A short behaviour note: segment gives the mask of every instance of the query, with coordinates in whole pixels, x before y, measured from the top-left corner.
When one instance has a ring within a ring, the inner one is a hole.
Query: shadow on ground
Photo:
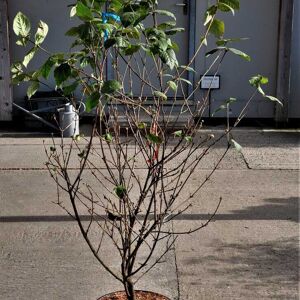
[[[241,220],[289,220],[295,222],[299,222],[299,198],[295,197],[288,198],[270,198],[264,199],[265,204],[261,205],[248,207],[240,210],[235,210],[228,216],[232,216],[232,220],[238,219]]]
[[[192,258],[184,260],[184,264],[191,265],[199,264],[199,268],[205,268],[208,277],[214,278],[215,285],[213,286],[218,290],[222,290],[230,288],[234,290],[238,288],[243,298],[248,299],[249,294],[253,296],[255,294],[263,298],[282,299],[298,299],[298,284],[299,280],[298,265],[298,257],[299,253],[298,244],[298,237],[291,237],[293,238],[270,241],[263,243],[249,243],[245,242],[235,243],[222,243],[219,241],[212,245],[214,248],[213,255],[197,258]],[[190,285],[198,285],[199,281],[194,281]]]
[[[288,220],[294,222],[299,222],[299,198],[295,197],[288,198],[270,198],[264,200],[265,204],[256,206],[247,207],[240,210],[235,210],[228,214],[218,214],[214,217],[213,221],[224,220]],[[38,215],[32,216],[26,215],[24,216],[0,216],[0,223],[13,222],[63,222],[74,221],[69,215]],[[176,220],[195,221],[199,220],[200,221],[207,220],[210,216],[207,214],[183,214],[176,217]],[[93,218],[102,221],[108,216],[104,215],[99,215]],[[90,221],[90,215],[84,215],[80,217],[84,221]],[[138,219],[143,219],[144,215],[140,215]]]

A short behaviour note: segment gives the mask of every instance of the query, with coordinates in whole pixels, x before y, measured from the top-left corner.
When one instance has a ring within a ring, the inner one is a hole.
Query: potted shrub
[[[197,193],[210,178],[232,146],[240,152],[241,146],[232,138],[232,129],[238,125],[255,95],[259,93],[270,100],[280,102],[276,98],[266,95],[261,87],[269,81],[264,76],[258,75],[249,80],[255,90],[232,127],[229,123],[229,107],[237,100],[231,97],[218,109],[227,111],[228,121],[222,135],[216,136],[201,133],[203,115],[208,106],[209,88],[204,98],[191,103],[192,96],[200,86],[203,76],[196,82],[187,81],[188,72],[196,72],[192,67],[196,58],[207,44],[207,39],[211,34],[216,40],[217,46],[205,55],[214,55],[213,62],[204,75],[209,73],[216,77],[220,66],[227,55],[237,55],[249,61],[251,57],[230,45],[238,39],[224,39],[224,22],[217,18],[219,12],[234,13],[239,7],[239,0],[215,0],[205,13],[204,24],[205,31],[188,65],[180,65],[176,57],[178,46],[171,38],[185,29],[176,27],[176,18],[171,12],[159,9],[159,0],[128,1],[78,0],[71,8],[71,17],[80,19],[80,24],[69,29],[66,35],[75,37],[70,53],[49,53],[42,45],[48,32],[48,26],[41,20],[36,31],[32,36],[30,22],[22,12],[18,13],[14,21],[14,31],[19,38],[16,44],[31,47],[22,62],[15,62],[12,67],[13,82],[17,84],[24,81],[31,81],[27,94],[29,98],[38,90],[40,85],[46,85],[49,75],[53,72],[57,89],[66,98],[76,92],[80,93],[88,111],[94,111],[96,116],[89,139],[77,134],[71,139],[61,139],[59,143],[54,139],[50,149],[46,148],[48,170],[58,187],[58,205],[77,221],[81,233],[96,259],[114,278],[123,284],[125,290],[99,299],[168,299],[159,295],[135,290],[135,285],[141,277],[152,269],[172,247],[180,235],[193,233],[208,225],[218,210],[221,200],[206,222],[184,231],[172,228],[172,222],[191,207]],[[190,190],[186,187],[199,164],[206,159],[207,153],[224,139],[227,145],[209,175]],[[103,258],[101,250],[104,241],[110,240],[111,246],[120,258],[119,268],[115,269]],[[46,52],[49,57],[38,70],[28,71],[27,66],[37,51]],[[59,190],[69,194],[69,202],[62,201]],[[164,243],[164,247],[157,255],[156,250],[159,243]],[[106,72],[109,65],[113,70],[113,78]],[[192,86],[187,94],[185,86]],[[88,214],[88,220],[81,217]]]

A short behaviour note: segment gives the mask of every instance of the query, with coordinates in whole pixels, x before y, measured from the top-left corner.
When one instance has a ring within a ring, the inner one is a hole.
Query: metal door
[[[235,38],[246,37],[250,39],[230,45],[247,53],[251,56],[252,61],[248,62],[232,54],[228,54],[224,61],[218,74],[221,76],[221,85],[220,90],[212,91],[210,107],[206,112],[206,116],[212,116],[212,114],[223,102],[231,97],[235,97],[238,101],[231,106],[230,117],[237,117],[249,98],[253,92],[253,88],[249,84],[248,80],[252,76],[259,74],[265,75],[269,78],[269,82],[264,91],[272,96],[276,94],[277,63],[278,35],[280,0],[241,0],[241,8],[236,13],[234,17],[228,13],[220,14],[219,17],[225,21],[226,30],[225,33],[225,38]],[[274,118],[275,106],[273,102],[269,102],[257,95],[249,107],[246,117],[257,118]],[[212,61],[213,56],[204,60],[198,59],[196,63],[198,73],[197,74],[198,78],[205,71]],[[206,51],[216,47],[213,40],[210,41]],[[226,117],[226,112],[220,111],[213,117]],[[204,91],[198,91],[197,95],[197,99],[201,100],[204,95]],[[196,27],[202,27],[202,18],[196,18],[199,22]],[[204,8],[202,3],[198,3],[197,12]]]
[[[300,74],[300,1],[294,1],[295,4],[294,11],[293,38],[292,47],[292,56],[291,79],[291,93],[289,107],[289,118],[300,118],[300,80],[299,82]]]
[[[189,35],[190,29],[189,25],[190,17],[190,6],[189,8],[190,1],[184,0],[170,0],[166,1],[159,1],[159,9],[163,10],[167,10],[173,13],[176,17],[177,27],[185,28],[185,32],[180,32],[176,35],[171,37],[174,42],[178,45],[179,49],[176,53],[179,65],[186,65],[189,57]],[[140,78],[132,72],[130,75],[129,68],[126,69],[126,62],[119,60],[119,64],[121,70],[120,74],[126,74],[122,79],[125,91],[132,92],[134,97],[138,97],[142,96],[151,98],[153,94],[150,87],[144,84]],[[130,62],[135,71],[143,75],[145,80],[151,82],[151,85],[159,88],[160,85],[157,77],[157,73],[155,69],[155,65],[152,58],[144,53],[141,55],[140,53],[136,53],[130,60]],[[187,93],[188,88],[187,84],[183,84],[183,90],[179,89],[177,95],[179,98],[183,96],[183,93]],[[159,16],[157,20],[159,24],[165,21],[171,21],[170,17],[164,16]],[[152,18],[148,18],[143,22],[145,27],[149,26],[153,26],[153,22]],[[108,70],[112,77],[117,78],[118,76],[111,66]],[[143,63],[145,63],[148,74],[143,74],[142,69]],[[129,57],[126,57],[128,62]]]

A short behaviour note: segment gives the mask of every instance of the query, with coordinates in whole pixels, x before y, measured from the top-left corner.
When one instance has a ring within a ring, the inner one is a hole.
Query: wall
[[[292,59],[291,82],[291,94],[289,108],[289,118],[300,118],[300,0],[295,0],[294,17],[293,31],[292,52]]]
[[[25,49],[22,47],[16,45],[16,38],[12,28],[13,20],[18,11],[21,11],[28,16],[32,24],[32,31],[35,32],[38,23],[40,19],[47,23],[49,26],[49,33],[43,45],[47,49],[51,52],[67,51],[68,50],[72,40],[64,35],[67,30],[74,21],[70,20],[69,13],[70,9],[66,6],[75,2],[71,0],[63,0],[65,1],[57,0],[9,0],[8,4],[10,31],[11,57],[12,62],[20,60],[24,57],[24,55],[30,48]],[[13,93],[14,101],[23,104],[28,84],[23,83],[13,88]],[[47,54],[39,53],[30,64],[28,68],[32,69],[37,68],[47,58]],[[50,81],[51,88],[55,88],[53,77]],[[45,87],[40,90],[50,90]]]
[[[275,96],[276,86],[277,52],[279,9],[279,0],[241,0],[241,10],[234,18],[228,14],[223,16],[227,25],[226,37],[247,37],[251,39],[233,46],[251,54],[252,62],[248,63],[233,55],[229,55],[220,72],[222,79],[221,89],[212,94],[212,100],[211,111],[220,106],[222,102],[230,97],[236,97],[239,101],[232,111],[232,117],[236,116],[247,100],[252,91],[248,83],[249,77],[259,73],[269,77],[270,83],[266,92]],[[19,10],[23,11],[32,21],[34,29],[40,18],[49,24],[50,31],[45,43],[45,47],[54,52],[68,50],[71,40],[63,35],[70,26],[70,21],[67,5],[75,2],[71,0],[58,0],[9,0],[9,13],[11,28],[13,18]],[[257,118],[274,118],[274,104],[266,101],[260,97],[256,97],[247,116]],[[203,13],[207,7],[209,0],[197,1],[197,21],[196,28],[197,44],[201,35],[203,19]],[[24,49],[15,45],[15,38],[11,29],[11,52],[13,60],[20,60],[24,54]],[[14,100],[19,103],[23,101],[26,93],[26,84],[22,84],[14,89]],[[197,76],[200,76],[209,64],[209,60],[205,60],[201,54],[202,58],[196,61]],[[296,32],[294,42],[298,47],[294,52],[294,60],[300,65],[298,53],[299,49],[299,13],[297,23],[294,27],[298,26],[298,36]],[[45,59],[46,55],[41,54],[33,62],[31,66],[35,68]],[[299,84],[294,83],[292,93],[294,99],[299,98]],[[293,68],[293,82],[299,78],[299,68]],[[293,99],[291,108],[293,114],[298,102]],[[196,94],[196,100],[201,99],[203,95],[200,91]],[[204,52],[214,47],[212,41]],[[299,11],[299,0],[295,1]],[[223,117],[222,112],[215,117]],[[50,84],[54,87],[53,78]]]
[[[218,73],[221,75],[221,86],[220,90],[213,91],[211,95],[211,113],[217,109],[223,102],[231,97],[235,97],[238,101],[232,106],[231,117],[237,117],[253,92],[253,88],[249,84],[249,78],[257,74],[261,74],[269,78],[269,84],[265,88],[265,92],[272,95],[276,95],[277,67],[278,29],[280,2],[279,0],[241,0],[241,8],[233,17],[230,13],[220,15],[220,18],[224,20],[226,29],[225,34],[225,38],[238,38],[245,37],[249,39],[247,40],[231,44],[230,46],[242,50],[251,56],[252,60],[248,62],[235,55],[228,54],[223,63]],[[266,100],[258,95],[252,102],[247,111],[247,117],[254,118],[273,118],[275,109],[274,103]],[[203,57],[198,59],[196,68],[202,74],[210,64],[215,56],[203,61]],[[197,37],[201,36],[200,28],[202,27],[203,18],[199,17],[197,21]],[[199,12],[204,9],[204,1],[197,1],[198,6],[197,11]],[[211,39],[206,51],[208,51],[216,47],[213,39]],[[225,111],[220,111],[214,117],[225,117]],[[200,100],[204,95],[199,92],[197,96]]]

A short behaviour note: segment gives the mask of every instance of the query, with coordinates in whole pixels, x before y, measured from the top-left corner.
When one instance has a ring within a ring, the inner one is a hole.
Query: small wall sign
[[[205,75],[207,76],[202,76],[202,80],[201,82],[200,89],[208,90],[209,89],[220,89],[220,75]]]

